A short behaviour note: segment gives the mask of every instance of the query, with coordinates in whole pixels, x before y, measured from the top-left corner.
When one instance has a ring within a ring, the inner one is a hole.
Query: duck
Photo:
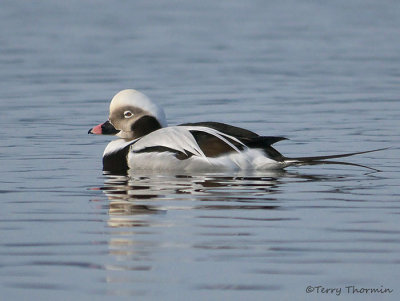
[[[277,136],[261,136],[252,131],[224,123],[211,121],[179,124],[174,126],[168,126],[165,114],[162,108],[143,93],[133,89],[126,89],[119,92],[112,98],[109,108],[109,116],[108,120],[90,129],[87,133],[98,135],[109,135],[118,137],[106,146],[103,155],[103,171],[113,173],[125,173],[129,170],[170,170],[191,172],[196,171],[205,171],[272,170],[283,169],[289,166],[296,165],[328,163],[327,159],[340,158],[375,151],[376,150],[335,155],[291,158],[284,156],[271,145],[288,138]]]

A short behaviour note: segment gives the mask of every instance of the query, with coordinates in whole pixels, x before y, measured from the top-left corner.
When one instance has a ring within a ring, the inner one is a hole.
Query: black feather
[[[288,160],[299,161],[294,163],[312,164],[316,161],[339,158],[347,157],[355,155],[362,154],[379,151],[389,149],[387,148],[380,148],[382,149],[377,149],[373,150],[358,152],[349,153],[334,155],[321,156],[301,157],[294,157],[290,158],[288,157],[284,157],[285,161]]]
[[[241,128],[223,123],[217,122],[199,122],[195,123],[188,123],[178,125],[180,126],[197,126],[208,127],[216,130],[239,139],[242,138],[254,138],[259,136],[259,135],[251,131]]]

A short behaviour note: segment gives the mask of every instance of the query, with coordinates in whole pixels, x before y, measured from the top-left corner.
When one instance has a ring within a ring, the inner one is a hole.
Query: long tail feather
[[[378,172],[381,170],[364,165],[355,163],[340,161],[326,161],[322,160],[320,161],[313,161],[306,163],[293,163],[293,165],[297,165],[295,164],[302,165],[316,165],[325,164],[330,165],[328,164],[335,165],[346,165],[360,167],[372,170]]]
[[[288,165],[299,165],[328,164],[341,164],[354,165],[358,166],[367,167],[357,164],[343,162],[339,162],[325,161],[323,160],[341,158],[356,155],[374,152],[389,149],[387,148],[380,148],[382,149],[378,149],[372,150],[359,152],[349,153],[334,155],[323,156],[301,157],[292,157],[294,158],[285,157],[284,160]]]

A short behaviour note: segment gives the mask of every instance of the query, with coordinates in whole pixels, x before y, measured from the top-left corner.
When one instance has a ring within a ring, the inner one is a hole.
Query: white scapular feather
[[[131,146],[131,150],[136,152],[148,147],[161,146],[166,147],[185,153],[189,152],[197,156],[207,158],[197,143],[190,131],[201,131],[212,135],[220,139],[234,149],[235,151],[239,152],[241,151],[224,137],[226,137],[235,141],[243,145],[239,140],[234,137],[227,135],[210,128],[204,127],[178,126],[172,126],[174,127],[163,128],[153,132],[141,138]]]

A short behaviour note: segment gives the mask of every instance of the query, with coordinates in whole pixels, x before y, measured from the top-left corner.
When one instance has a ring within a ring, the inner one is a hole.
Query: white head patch
[[[150,113],[154,117],[158,120],[162,127],[166,127],[167,125],[165,114],[162,108],[155,103],[150,100],[146,95],[140,92],[133,89],[127,89],[119,92],[114,96],[110,104],[110,112],[122,107],[127,106],[132,106],[137,107],[141,109]]]

